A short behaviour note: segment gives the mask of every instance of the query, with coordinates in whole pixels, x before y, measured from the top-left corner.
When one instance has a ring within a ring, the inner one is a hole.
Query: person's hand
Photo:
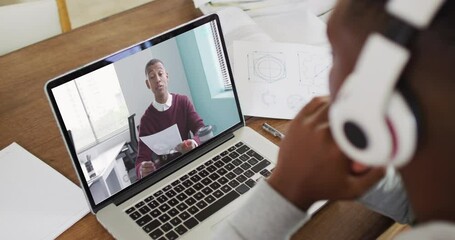
[[[384,168],[366,168],[356,165],[343,154],[332,138],[328,122],[328,110],[330,103],[329,97],[317,97],[301,110],[290,124],[285,137],[281,142],[277,165],[268,181],[271,186],[286,198],[302,210],[306,210],[313,203],[318,200],[327,199],[331,200],[356,198],[365,192],[384,175]]]
[[[191,150],[195,148],[196,146],[194,142],[195,141],[189,140],[184,140],[184,141],[176,146],[176,150],[181,153],[186,153]]]
[[[146,176],[156,170],[156,168],[155,164],[151,161],[142,161],[140,167],[141,178]]]

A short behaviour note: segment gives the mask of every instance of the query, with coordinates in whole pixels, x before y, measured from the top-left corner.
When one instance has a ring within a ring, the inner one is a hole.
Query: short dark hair
[[[145,74],[148,78],[148,73],[147,69],[151,66],[157,64],[155,63],[160,63],[164,65],[164,63],[159,59],[154,58],[154,59],[149,60],[145,66]]]
[[[408,47],[413,55],[413,57],[407,67],[407,72],[426,64],[422,63],[432,61],[432,63],[439,61],[451,62],[455,61],[455,32],[454,28],[455,24],[455,1],[451,0],[446,0],[428,28],[420,32]],[[384,32],[388,24],[393,19],[385,12],[385,6],[388,0],[349,0],[345,6],[345,11],[343,15],[343,20],[350,30],[361,39],[365,39],[371,32]],[[440,59],[431,59],[427,54],[432,51],[429,47],[438,47],[445,50],[438,52]],[[447,79],[453,78],[455,71],[451,68],[447,68],[443,70],[447,72]],[[417,66],[415,62],[420,62]]]
[[[385,11],[385,5],[389,0],[350,0],[345,17],[348,24],[356,30],[361,30],[369,32],[372,31],[382,31],[388,21],[390,20]],[[443,43],[451,47],[455,46],[455,33],[454,29],[455,23],[455,1],[447,0],[446,1],[433,20],[429,28],[424,31],[434,35]],[[362,21],[366,16],[369,19],[374,19],[374,24],[369,21]]]

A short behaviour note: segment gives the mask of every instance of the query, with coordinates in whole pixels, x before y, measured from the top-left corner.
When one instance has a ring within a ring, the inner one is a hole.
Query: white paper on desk
[[[236,26],[235,33],[245,32],[243,29],[259,29],[259,31],[275,41],[282,42],[288,42],[308,44],[322,46],[329,46],[326,34],[326,25],[322,19],[318,16],[332,9],[336,0],[278,0],[256,1],[225,1],[223,0],[224,4],[217,4],[212,0],[210,4],[200,5],[199,8],[206,14],[216,12],[220,14],[227,8],[236,8],[246,16],[246,18],[233,11],[229,11],[224,20],[220,16],[224,34],[226,35],[226,25],[232,25]],[[242,35],[250,36],[250,31],[241,35],[236,33],[233,40],[242,40],[251,41],[247,39]],[[231,22],[250,22],[254,24],[247,23],[243,26],[236,24],[231,24]],[[229,51],[229,40],[226,36],[226,41]]]
[[[147,136],[139,137],[152,151],[158,155],[163,155],[171,153],[171,151],[175,149],[176,146],[182,142],[179,130],[177,124],[175,124],[166,129],[154,134]]]
[[[300,44],[265,42],[256,42],[234,41],[234,77],[238,92],[242,109],[244,115],[284,119],[292,119],[303,106],[310,101],[313,97],[323,95],[328,95],[328,75],[332,62],[332,56],[329,48]]]
[[[221,24],[223,29],[223,33],[226,46],[228,53],[229,59],[233,60],[233,44],[234,40],[251,41],[256,41],[254,42],[263,41],[268,42],[273,40],[270,36],[259,27],[245,12],[238,8],[234,7],[227,7],[216,13],[219,15]],[[232,66],[232,60],[231,62],[231,68]]]
[[[311,9],[305,4],[299,4],[286,11],[278,12],[271,14],[258,15],[252,18],[262,30],[263,29],[274,41],[279,42],[297,43],[321,46],[329,46],[329,44],[326,32],[326,24],[309,10]],[[261,10],[256,10],[258,14]]]
[[[88,205],[81,189],[58,172],[30,153],[16,143],[12,144],[0,151],[0,190],[3,194],[0,198],[0,239],[54,239],[89,212]]]
[[[315,15],[319,16],[331,10],[335,7],[337,0],[308,0],[308,6],[311,12],[312,11]]]

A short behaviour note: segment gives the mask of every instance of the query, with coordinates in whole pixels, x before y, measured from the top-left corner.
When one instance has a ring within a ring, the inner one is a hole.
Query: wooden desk
[[[200,10],[195,9],[191,0],[157,0],[147,4],[33,45],[0,58],[0,114],[1,118],[0,127],[0,149],[15,141],[75,183],[79,184],[45,95],[43,88],[46,81],[70,70],[126,47],[190,20],[201,16]],[[367,210],[358,204],[350,202],[334,202],[327,205],[306,225],[296,234],[296,239],[367,239],[374,238],[383,232],[393,221]],[[61,235],[58,239],[112,239],[111,235],[98,223],[93,215],[89,214],[82,219]],[[278,145],[278,139],[272,137],[260,128],[265,119],[251,118],[246,123],[251,127],[266,136]],[[285,132],[288,121],[268,120],[270,124]]]

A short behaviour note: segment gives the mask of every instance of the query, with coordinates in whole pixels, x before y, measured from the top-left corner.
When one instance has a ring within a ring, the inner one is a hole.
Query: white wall
[[[38,1],[25,1],[8,5],[0,5],[0,56],[10,52],[51,37],[60,34],[61,32],[59,16],[57,5],[55,0],[42,0]]]

